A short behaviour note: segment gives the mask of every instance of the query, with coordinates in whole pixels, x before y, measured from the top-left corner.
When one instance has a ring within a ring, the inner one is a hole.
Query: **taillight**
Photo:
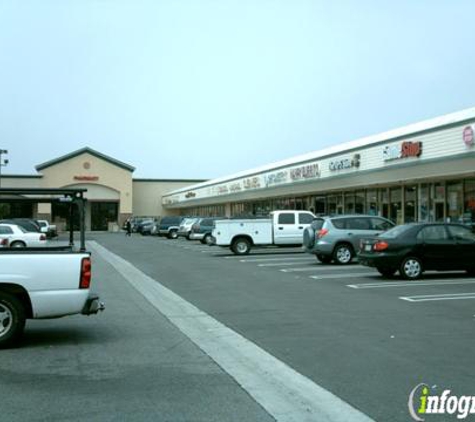
[[[382,251],[387,249],[388,247],[389,246],[387,242],[383,241],[379,241],[373,245],[373,250],[376,251]]]
[[[6,238],[0,240],[0,245],[3,246],[8,246],[8,239]]]
[[[42,241],[46,241],[46,237],[43,233],[42,236],[41,234],[39,240]]]
[[[327,229],[322,229],[317,232],[316,233],[316,238],[319,239],[323,237],[327,234],[328,234],[329,230]]]
[[[79,288],[82,289],[87,289],[90,287],[91,279],[91,259],[89,258],[83,258],[81,264],[81,270]]]

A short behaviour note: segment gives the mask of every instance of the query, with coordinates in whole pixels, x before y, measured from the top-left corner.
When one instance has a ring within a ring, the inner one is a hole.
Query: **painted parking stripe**
[[[375,422],[357,409],[295,370],[241,335],[227,327],[144,273],[127,261],[95,242],[88,242],[88,246],[105,260],[175,326],[221,367],[225,371],[258,403],[278,422],[313,422],[317,421],[336,422]]]
[[[367,273],[369,272],[366,273],[348,274],[349,273],[339,274],[334,274],[316,275],[310,276],[308,277],[316,280],[329,279],[335,279],[352,278],[359,277],[372,276],[376,276],[380,274],[376,272]]]
[[[366,283],[364,283],[347,285],[347,287],[355,289],[387,288],[398,287],[408,287],[427,286],[452,285],[475,284],[475,279],[439,279],[437,280],[414,282],[416,281],[408,282],[401,281],[395,282]]]
[[[298,255],[302,255],[305,253],[301,252],[268,252],[264,253],[260,253],[250,254],[250,256],[263,257],[261,256],[280,257],[284,257],[288,256],[290,257]],[[243,255],[229,255],[224,257],[224,258],[229,259],[243,259]],[[215,251],[218,252],[218,250]]]
[[[325,271],[342,271],[346,272],[350,271],[354,273],[354,274],[358,274],[358,272],[367,272],[369,269],[361,266],[344,267],[340,266],[328,266],[315,263],[314,265],[305,267],[298,268],[282,269],[280,271],[288,273],[295,272],[303,272],[318,271],[316,272]]]
[[[458,300],[471,299],[475,299],[475,293],[471,292],[471,293],[448,294],[430,295],[406,296],[400,297],[401,300],[412,302],[441,301],[446,300]]]
[[[271,267],[288,266],[293,266],[302,265],[302,262],[280,262],[278,263],[268,263],[258,264],[259,267]]]
[[[240,262],[259,262],[276,261],[280,261],[284,260],[289,261],[296,261],[303,260],[315,263],[315,259],[314,259],[307,257],[292,257],[288,256],[290,257],[283,257],[275,258],[277,257],[271,258],[257,258],[245,259],[241,259]]]

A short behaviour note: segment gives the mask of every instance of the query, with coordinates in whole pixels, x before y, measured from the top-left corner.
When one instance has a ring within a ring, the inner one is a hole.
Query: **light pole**
[[[4,166],[8,165],[9,161],[8,159],[2,158],[2,154],[8,154],[8,150],[0,149],[0,189],[1,187],[1,171]]]

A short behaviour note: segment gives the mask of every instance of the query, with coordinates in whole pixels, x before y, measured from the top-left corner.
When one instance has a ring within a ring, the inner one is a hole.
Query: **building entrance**
[[[90,202],[91,218],[91,230],[96,231],[108,231],[108,223],[116,223],[118,220],[118,202]]]

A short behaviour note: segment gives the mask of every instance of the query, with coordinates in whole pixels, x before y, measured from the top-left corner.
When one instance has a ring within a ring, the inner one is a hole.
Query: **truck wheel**
[[[349,244],[343,243],[341,244],[336,246],[336,247],[333,253],[333,258],[336,262],[337,263],[341,265],[345,265],[350,263],[353,257],[353,252],[352,248]]]
[[[172,232],[171,230],[168,236],[169,239],[176,239],[178,238],[178,234],[176,230],[172,230]]]
[[[24,242],[20,241],[15,241],[9,246],[12,248],[22,248],[26,247],[26,244]]]
[[[212,238],[211,234],[206,234],[203,239],[203,243],[207,245],[209,245],[211,242],[211,238]]]
[[[237,255],[245,255],[249,253],[251,249],[251,245],[249,241],[245,238],[238,238],[234,240],[231,246],[232,251]]]
[[[14,296],[0,291],[0,348],[8,347],[14,344],[20,337],[23,332],[26,318],[23,304]]]

